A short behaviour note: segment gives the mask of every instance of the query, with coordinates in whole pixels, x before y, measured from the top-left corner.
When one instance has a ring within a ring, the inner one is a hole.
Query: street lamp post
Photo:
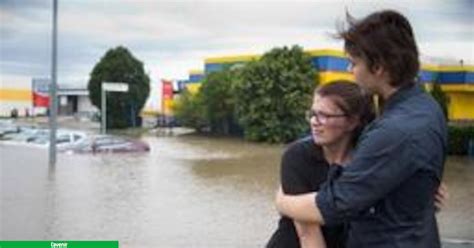
[[[102,134],[106,134],[107,117],[106,113],[106,101],[107,93],[108,91],[113,92],[128,92],[128,88],[129,88],[127,83],[119,82],[102,82],[101,87],[101,132]]]
[[[49,116],[50,135],[49,150],[49,164],[50,168],[54,168],[56,163],[56,144],[57,114],[57,110],[58,106],[56,89],[57,91],[57,76],[56,72],[57,66],[57,0],[53,0],[53,19],[52,42],[52,56],[51,77],[51,81],[49,89],[50,91]]]

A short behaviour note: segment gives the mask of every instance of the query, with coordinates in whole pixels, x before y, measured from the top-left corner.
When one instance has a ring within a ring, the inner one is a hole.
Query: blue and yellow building
[[[426,88],[430,88],[434,84],[439,84],[444,92],[449,96],[448,113],[449,120],[470,120],[470,121],[474,120],[474,66],[447,66],[423,65],[420,72],[420,81],[426,84]]]
[[[190,93],[196,93],[199,89],[201,85],[201,82],[205,76],[204,71],[195,69],[189,71],[189,77],[187,81],[186,82],[186,87]]]
[[[440,84],[444,92],[446,92],[450,100],[448,107],[449,119],[453,121],[460,121],[465,120],[474,121],[474,66],[468,65],[460,66],[439,66],[423,64],[420,71],[419,80],[429,88],[434,84]],[[315,80],[322,84],[338,79],[354,80],[353,75],[347,70],[349,62],[343,51],[332,49],[318,49],[314,50],[306,50],[305,52],[310,55],[313,66],[319,71]],[[259,59],[262,55],[240,55],[236,56],[229,56],[206,58],[204,62],[204,72],[197,70],[190,71],[189,81],[187,87],[192,92],[196,92],[199,88],[200,82],[206,74],[224,69],[229,67],[242,65],[250,61]]]
[[[323,84],[336,79],[344,79],[353,80],[352,74],[347,71],[349,62],[342,51],[331,49],[320,49],[316,50],[307,50],[306,53],[311,56],[312,65],[318,70],[318,81]],[[259,59],[262,55],[241,55],[239,56],[229,56],[209,58],[205,59],[205,74],[221,70],[224,68],[241,65],[250,61]]]

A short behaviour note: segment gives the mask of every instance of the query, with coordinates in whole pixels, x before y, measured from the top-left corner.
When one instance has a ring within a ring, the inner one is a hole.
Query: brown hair
[[[318,95],[322,97],[327,97],[331,98],[337,107],[346,115],[351,117],[355,117],[359,120],[359,124],[354,131],[352,140],[354,145],[355,144],[365,126],[375,118],[375,113],[373,100],[372,96],[368,94],[359,86],[353,82],[346,80],[336,80],[320,86],[315,89],[314,95]]]
[[[346,52],[352,56],[361,58],[367,65],[370,71],[373,72],[375,66],[380,66],[386,70],[390,77],[390,86],[397,87],[413,83],[419,70],[419,55],[415,40],[413,31],[409,22],[402,14],[392,10],[385,10],[373,13],[361,20],[356,20],[347,13],[347,18],[348,28],[341,28],[337,37],[344,40],[344,48]]]

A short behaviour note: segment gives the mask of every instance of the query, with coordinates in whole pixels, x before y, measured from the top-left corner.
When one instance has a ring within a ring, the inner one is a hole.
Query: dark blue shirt
[[[417,85],[400,88],[385,104],[382,115],[366,128],[360,138],[352,161],[322,186],[316,198],[316,202],[326,224],[332,225],[345,220],[350,221],[350,226],[347,247],[352,248],[377,247],[434,248],[441,247],[435,215],[434,196],[441,180],[447,145],[446,121],[438,104]]]

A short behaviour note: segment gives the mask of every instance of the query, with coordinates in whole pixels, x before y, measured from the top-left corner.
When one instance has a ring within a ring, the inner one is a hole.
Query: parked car
[[[73,148],[69,149],[72,153],[118,153],[141,152],[147,152],[151,149],[148,144],[142,141],[134,139],[119,136],[105,135],[99,135],[95,136],[91,136],[87,138],[82,142]]]
[[[34,127],[20,126],[18,128],[18,132],[5,134],[2,139],[5,140],[16,142],[26,142],[31,139],[38,136],[44,136],[49,135],[49,133],[47,129],[42,129]]]
[[[0,123],[0,137],[3,139],[5,139],[4,136],[12,133],[16,133],[19,132],[19,128],[10,120],[1,120]]]
[[[87,135],[83,132],[78,131],[58,130],[56,134],[56,146],[58,151],[63,151],[67,150],[72,149],[82,143],[86,139]],[[50,137],[49,130],[44,130],[38,132],[33,136],[27,138],[26,142],[30,144],[42,147],[48,147],[50,142]]]

